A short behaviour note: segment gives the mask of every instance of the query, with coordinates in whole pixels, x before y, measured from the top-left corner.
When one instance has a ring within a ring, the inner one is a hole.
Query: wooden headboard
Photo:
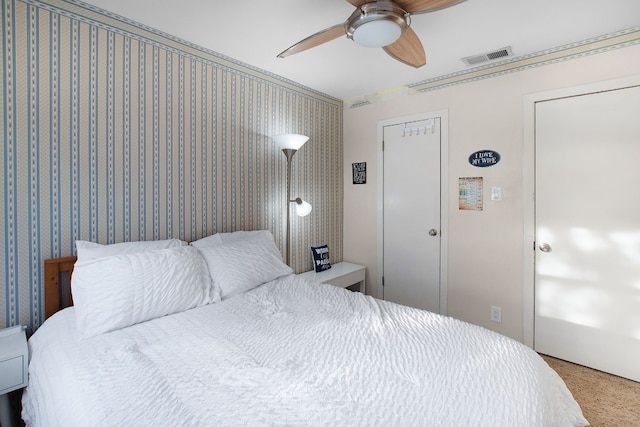
[[[45,320],[58,311],[68,306],[73,305],[70,289],[71,277],[76,257],[73,256],[44,260],[44,278],[45,276],[44,288]]]

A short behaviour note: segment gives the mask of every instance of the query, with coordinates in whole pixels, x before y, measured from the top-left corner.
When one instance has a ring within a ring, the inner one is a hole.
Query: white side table
[[[22,325],[12,327],[0,330],[0,424],[4,427],[11,427],[14,425],[8,393],[27,386],[28,382],[28,349],[26,335]]]
[[[366,267],[361,265],[354,264],[346,262],[341,262],[332,265],[330,269],[316,273],[314,269],[305,273],[301,273],[299,276],[311,281],[319,283],[325,283],[345,288],[355,285],[359,285],[359,291],[365,295],[365,283]]]

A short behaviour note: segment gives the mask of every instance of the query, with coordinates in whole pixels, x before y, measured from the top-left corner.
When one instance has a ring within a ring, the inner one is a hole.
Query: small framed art
[[[366,162],[359,162],[357,163],[352,163],[353,184],[366,184]]]
[[[468,210],[483,211],[483,177],[459,177],[459,210]]]

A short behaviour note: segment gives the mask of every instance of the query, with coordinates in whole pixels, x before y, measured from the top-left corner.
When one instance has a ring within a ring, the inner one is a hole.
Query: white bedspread
[[[23,396],[23,416],[29,426],[265,426],[269,425],[396,426],[569,426],[586,424],[578,406],[558,375],[532,350],[499,334],[450,318],[386,302],[331,286],[312,284],[290,275],[219,303],[208,305],[90,338],[81,338],[75,329],[74,308],[63,310],[47,321],[31,339],[30,383]]]

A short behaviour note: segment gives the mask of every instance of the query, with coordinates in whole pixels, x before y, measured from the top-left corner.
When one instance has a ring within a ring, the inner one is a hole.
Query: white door
[[[384,299],[438,313],[440,312],[441,210],[440,161],[441,142],[440,117],[428,120],[385,126],[383,132],[383,257]]]
[[[535,300],[534,347],[536,351],[625,377],[640,381],[640,86],[614,90],[539,102],[535,106]]]

